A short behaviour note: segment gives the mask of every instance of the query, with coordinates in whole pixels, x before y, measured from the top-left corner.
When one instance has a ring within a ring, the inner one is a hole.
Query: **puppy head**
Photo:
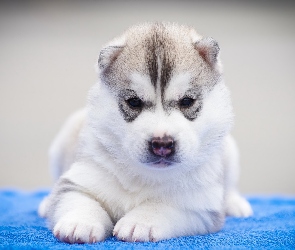
[[[150,169],[190,168],[196,166],[213,152],[219,146],[224,135],[228,133],[232,122],[232,111],[228,91],[223,82],[219,57],[219,48],[217,42],[211,38],[203,38],[189,27],[166,23],[152,23],[132,27],[120,37],[113,40],[101,51],[98,63],[100,81],[93,91],[91,101],[94,110],[98,111],[93,119],[99,140],[112,155],[117,160],[128,166],[143,167]]]

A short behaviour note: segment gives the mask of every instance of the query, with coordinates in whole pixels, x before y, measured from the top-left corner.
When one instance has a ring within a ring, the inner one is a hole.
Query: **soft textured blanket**
[[[217,233],[203,236],[198,236],[182,237],[163,241],[156,243],[128,243],[119,241],[112,237],[101,243],[91,244],[76,244],[72,245],[64,243],[58,241],[47,228],[44,219],[38,217],[37,212],[37,208],[40,201],[48,192],[46,191],[24,192],[12,190],[0,190],[0,248],[3,249],[295,249],[295,198],[278,196],[266,197],[261,196],[257,197],[249,197],[255,213],[253,217],[244,219],[234,218],[227,218],[226,223],[222,231]]]

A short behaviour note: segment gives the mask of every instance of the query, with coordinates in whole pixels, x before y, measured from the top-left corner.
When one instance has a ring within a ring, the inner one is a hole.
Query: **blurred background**
[[[295,5],[290,1],[128,1],[19,1],[1,1],[0,8],[0,188],[17,188],[27,190],[51,187],[52,181],[48,167],[47,150],[52,140],[68,115],[85,104],[88,90],[96,82],[95,64],[101,47],[112,38],[120,34],[131,25],[146,21],[168,21],[191,25],[202,35],[214,37],[220,44],[226,82],[231,91],[236,118],[233,133],[239,145],[242,165],[240,183],[240,190],[247,194],[295,194],[295,62]]]

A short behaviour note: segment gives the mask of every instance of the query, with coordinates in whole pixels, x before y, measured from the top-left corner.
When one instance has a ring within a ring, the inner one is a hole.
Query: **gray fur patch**
[[[104,205],[103,201],[99,199],[100,198],[94,196],[85,188],[78,184],[77,184],[70,180],[66,178],[60,178],[56,184],[55,185],[52,192],[49,197],[49,207],[47,208],[48,214],[45,216],[49,217],[54,218],[54,214],[60,203],[64,197],[66,195],[70,192],[76,192],[80,194],[88,197],[93,200],[97,202],[101,207],[109,212],[105,206],[102,205]],[[54,224],[49,224],[49,227],[53,228],[55,222],[51,220],[52,221],[49,222]],[[111,217],[112,222],[114,222],[112,219]],[[72,208],[75,209],[75,207]]]
[[[204,226],[205,228],[205,232],[203,233],[210,233],[218,231],[222,226],[224,222],[225,216],[225,215],[218,211],[205,211],[196,214]]]
[[[164,101],[163,105],[165,110],[169,113],[173,110],[176,109],[180,110],[183,113],[184,117],[191,121],[192,121],[198,117],[202,109],[203,101],[203,96],[200,88],[194,88],[190,89],[185,93],[183,97],[178,100],[174,100]],[[186,97],[191,98],[195,100],[192,106],[185,108],[181,107],[180,103],[181,99],[182,99]]]
[[[194,99],[195,101],[193,105],[191,107],[185,108],[180,107],[181,112],[182,112],[187,119],[192,121],[197,118],[202,108],[202,95],[199,89],[195,88],[191,89],[190,89],[186,92],[185,97],[188,97]]]
[[[163,100],[165,88],[171,78],[172,73],[175,65],[174,58],[172,53],[173,49],[173,44],[170,40],[166,33],[165,26],[161,23],[155,23],[151,30],[151,35],[145,39],[146,47],[146,63],[148,71],[151,81],[156,89],[158,82],[160,85],[162,100]]]
[[[73,192],[81,192],[81,189],[85,189],[84,188],[76,184],[68,179],[64,178],[60,178],[57,184],[59,188],[57,190],[56,195],[59,196],[63,195],[64,193]]]
[[[151,110],[155,107],[154,106],[150,101],[141,100],[142,102],[142,107],[138,108],[134,108],[130,107],[127,103],[127,100],[131,98],[138,98],[137,94],[133,90],[129,89],[125,89],[119,92],[119,109],[125,121],[130,122],[131,122],[137,118],[142,111],[147,110]]]
[[[158,56],[156,51],[157,47],[157,34],[153,34],[152,36],[146,39],[146,58],[145,58],[148,71],[151,81],[151,82],[155,88],[156,87],[158,76],[158,68],[159,66],[157,62],[157,56]],[[154,33],[154,28],[153,31]]]

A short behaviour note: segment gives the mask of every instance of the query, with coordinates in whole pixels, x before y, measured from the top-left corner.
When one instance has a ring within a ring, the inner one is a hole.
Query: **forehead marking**
[[[192,87],[191,82],[191,74],[188,72],[184,72],[186,73],[180,73],[171,77],[169,84],[166,89],[165,94],[165,98],[168,100],[177,99],[183,96],[187,90],[191,88]]]
[[[151,39],[147,39],[146,44],[147,44],[146,59],[147,66],[149,75],[152,83],[154,87],[156,87],[158,76],[158,64],[156,50],[156,35],[153,36],[149,38]]]
[[[144,99],[153,100],[151,99],[155,98],[155,90],[152,84],[148,75],[144,75],[137,72],[135,72],[131,74],[130,81],[130,88],[136,92],[139,97],[144,97]]]
[[[164,51],[163,59],[162,61],[161,76],[160,80],[161,92],[162,102],[164,99],[164,93],[167,85],[170,80],[172,75],[172,71],[174,67],[174,63],[169,57],[169,51]]]
[[[165,28],[161,24],[156,24],[151,31],[152,35],[146,40],[147,48],[147,52],[146,61],[149,75],[152,83],[155,88],[160,87],[162,100],[163,99],[166,86],[169,81],[171,77],[174,66],[174,61],[172,58],[171,52],[172,48],[171,43],[169,39],[165,33]]]

